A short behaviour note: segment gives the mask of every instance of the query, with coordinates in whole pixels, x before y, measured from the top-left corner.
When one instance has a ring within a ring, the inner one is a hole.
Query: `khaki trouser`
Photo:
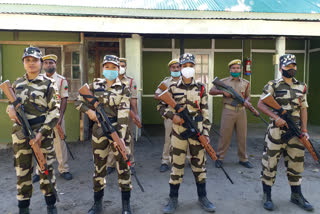
[[[54,128],[55,137],[54,140],[54,147],[56,155],[56,158],[59,164],[58,166],[58,170],[60,173],[69,172],[68,157],[68,153],[65,141],[60,139],[60,137],[58,133],[57,128]],[[62,121],[61,126],[65,134],[65,121],[63,117]]]
[[[58,169],[59,173],[69,172],[68,157],[68,153],[65,140],[61,140],[56,127],[52,130],[54,130],[54,134],[55,136],[53,141],[54,145],[55,155],[56,153],[56,158],[58,162]],[[61,126],[65,134],[65,121],[63,117],[62,121]],[[39,174],[38,169],[36,169],[36,174]]]
[[[229,148],[231,141],[233,130],[235,127],[236,131],[237,140],[238,148],[238,156],[240,161],[248,161],[248,157],[246,153],[246,148],[247,126],[247,119],[246,112],[245,108],[234,110],[229,109],[225,106],[223,109],[221,120],[220,134],[221,136],[219,140],[218,146],[218,150],[219,160],[223,160]]]
[[[130,116],[129,121],[129,123],[128,128],[131,136],[130,145],[130,153],[131,151],[130,160],[131,164],[134,168],[135,164],[134,153],[134,142],[135,130],[136,126]],[[114,153],[112,149],[109,149],[108,154],[107,163],[107,167],[115,167],[116,160],[114,156]]]
[[[170,161],[170,157],[171,143],[171,135],[170,137],[172,130],[172,120],[170,119],[166,119],[164,120],[165,134],[165,141],[163,149],[161,164],[165,164],[169,165]]]

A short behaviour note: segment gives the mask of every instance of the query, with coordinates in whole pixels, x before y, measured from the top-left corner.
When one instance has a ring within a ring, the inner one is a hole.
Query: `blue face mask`
[[[114,70],[103,70],[103,76],[107,79],[111,81],[117,78],[118,76],[118,71]]]
[[[235,78],[240,76],[241,72],[237,73],[234,72],[230,72],[232,77],[236,77]]]
[[[174,77],[179,77],[181,75],[180,71],[175,71],[177,72],[171,71],[171,76]]]

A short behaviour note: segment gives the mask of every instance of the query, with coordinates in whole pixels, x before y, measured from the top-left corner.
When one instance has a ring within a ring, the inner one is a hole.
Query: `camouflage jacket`
[[[113,123],[114,126],[117,131],[120,138],[124,138],[128,135],[127,131],[129,115],[130,105],[130,89],[123,83],[117,78],[115,82],[112,86],[108,88],[107,84],[105,79],[101,78],[96,78],[89,86],[93,94],[103,106],[104,109],[109,118],[117,118],[117,122]],[[75,103],[76,109],[82,111],[80,112],[85,112],[94,107],[86,101],[80,94],[78,99]]]
[[[134,99],[137,99],[138,98],[137,91],[137,85],[134,79],[126,75],[125,74],[121,80],[121,82],[126,84],[127,88],[128,86],[130,90],[130,95],[131,93],[130,97]]]
[[[281,107],[289,112],[292,116],[295,121],[300,120],[300,112],[301,108],[306,108],[308,107],[307,98],[306,91],[307,93],[307,87],[305,83],[298,81],[294,78],[293,79],[293,84],[291,85],[287,84],[281,77],[280,79],[269,81],[265,86],[262,93],[261,98],[270,93],[281,106]]]
[[[21,102],[24,106],[24,111],[27,118],[29,120],[45,116],[45,120],[39,130],[43,135],[48,135],[55,126],[58,121],[60,115],[59,112],[60,105],[59,100],[59,96],[56,85],[54,80],[44,76],[43,74],[39,74],[36,78],[30,81],[27,78],[26,73],[23,77],[19,78],[14,82],[12,86],[15,92],[17,98],[21,98]]]
[[[168,91],[172,96],[176,103],[180,105],[184,108],[187,108],[192,118],[195,118],[201,115],[203,118],[199,126],[198,122],[198,128],[203,131],[203,135],[209,136],[209,132],[211,127],[211,124],[209,120],[208,109],[208,96],[204,84],[197,82],[193,79],[189,86],[184,83],[182,77],[178,82],[170,85]],[[165,109],[161,109],[160,113],[163,117],[167,118],[172,119],[176,111],[168,105]]]
[[[177,83],[181,77],[176,81],[172,76],[168,77],[165,77],[164,79],[159,85],[163,83],[168,87],[169,87],[173,84]],[[160,101],[157,106],[157,111],[159,111],[162,116],[165,110],[168,106],[167,104],[162,101]],[[163,92],[160,88],[157,88],[156,92],[155,90],[155,94],[161,94]],[[165,118],[164,116],[161,117]]]

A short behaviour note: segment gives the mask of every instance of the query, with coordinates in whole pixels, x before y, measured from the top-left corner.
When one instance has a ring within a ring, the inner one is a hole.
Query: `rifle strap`
[[[12,103],[14,106],[15,107],[20,103],[21,103],[22,100],[21,97],[17,97],[17,99]]]
[[[87,100],[87,98],[92,98],[92,101],[91,102],[87,101],[92,105],[94,105],[96,101],[97,103],[98,99],[95,97],[91,95],[79,94]]]
[[[202,84],[201,89],[200,98],[202,98],[204,90],[204,86]]]

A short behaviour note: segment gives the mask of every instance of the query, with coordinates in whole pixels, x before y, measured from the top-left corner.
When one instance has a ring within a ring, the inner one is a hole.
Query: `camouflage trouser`
[[[285,141],[281,139],[281,134],[286,132],[275,126],[271,123],[268,128],[268,130],[265,138],[266,144],[263,154],[262,163],[262,167],[261,178],[264,183],[271,186],[274,184],[276,176],[278,163],[282,154],[284,157],[285,165],[287,169],[287,174],[288,180],[290,185],[301,185],[301,181],[302,179],[301,174],[304,170],[304,147],[297,137],[292,137],[289,141]]]
[[[32,180],[33,166],[33,157],[31,148],[28,142],[25,138],[23,133],[21,127],[16,124],[13,127],[12,139],[13,143],[14,159],[14,166],[16,170],[17,180],[17,200],[26,200],[31,198],[33,190]],[[52,133],[48,136],[42,136],[41,149],[47,161],[49,173],[52,177],[51,181],[55,186],[55,179],[54,170],[52,165],[55,160],[55,154],[53,144],[53,135]],[[53,193],[46,175],[40,172],[40,188],[42,192],[45,196],[49,196],[53,194]],[[34,130],[35,134],[38,130]]]
[[[181,137],[178,133],[180,133],[186,129],[173,123],[173,127],[171,139],[172,150],[171,155],[172,156],[171,161],[172,165],[170,179],[169,183],[174,185],[182,183],[184,172],[186,153],[189,146],[191,158],[191,166],[195,179],[197,183],[204,183],[206,179],[206,170],[205,166],[206,158],[205,150],[204,149],[198,140],[195,140],[190,138],[186,140]]]
[[[94,159],[95,172],[93,178],[94,187],[94,192],[97,192],[105,188],[106,183],[105,178],[107,173],[106,169],[107,165],[107,160],[110,149],[112,149],[114,156],[116,160],[116,166],[118,173],[118,181],[121,191],[129,191],[132,189],[131,178],[131,174],[130,169],[126,162],[123,159],[121,155],[113,146],[113,141],[108,139],[107,137],[103,136],[102,129],[95,124],[93,128],[92,143]],[[128,154],[130,155],[130,151],[129,146],[130,146],[126,141],[126,149]]]

